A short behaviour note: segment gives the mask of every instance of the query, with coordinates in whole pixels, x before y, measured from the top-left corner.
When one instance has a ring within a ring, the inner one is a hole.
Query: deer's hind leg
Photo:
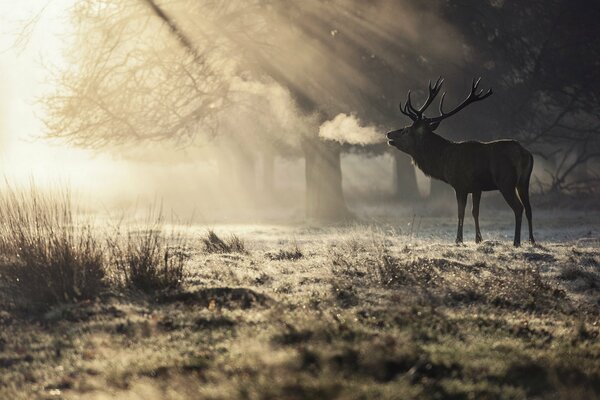
[[[477,191],[472,193],[472,214],[474,219],[476,231],[475,242],[479,244],[482,240],[482,236],[480,231],[479,222],[479,209],[481,197],[481,191]]]
[[[520,200],[517,195],[515,186],[500,188],[502,195],[513,211],[515,216],[515,223],[514,246],[516,247],[520,246],[520,238],[522,219],[523,210],[523,206]]]
[[[529,240],[531,244],[535,244],[535,240],[533,235],[532,216],[532,211],[529,198],[529,177],[526,180],[517,184],[517,189],[519,197],[524,207],[526,216],[528,222],[529,236]]]

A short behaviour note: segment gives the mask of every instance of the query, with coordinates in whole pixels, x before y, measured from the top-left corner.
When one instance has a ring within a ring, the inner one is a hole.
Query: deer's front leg
[[[463,242],[463,225],[466,205],[468,193],[456,190],[456,196],[458,207],[458,227],[457,232],[456,243],[458,244]]]

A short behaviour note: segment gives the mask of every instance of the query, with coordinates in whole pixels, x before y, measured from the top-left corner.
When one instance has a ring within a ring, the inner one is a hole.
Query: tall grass
[[[106,230],[85,222],[74,209],[69,191],[55,192],[42,192],[32,184],[27,190],[18,190],[9,186],[0,193],[0,295],[4,295],[9,302],[16,305],[40,309],[46,309],[58,303],[71,302],[94,298],[109,285],[140,289],[147,292],[157,290],[177,288],[182,284],[185,272],[185,265],[189,257],[183,236],[178,234],[164,234],[162,214],[150,213],[144,226],[134,229],[130,224],[124,230],[120,227],[107,236]]]
[[[32,184],[28,189],[20,190],[7,186],[0,195],[0,280],[13,301],[37,307],[46,307],[61,302],[88,299],[95,297],[103,287],[106,269],[102,243],[95,235],[91,226],[77,219],[72,204],[70,192],[66,190],[59,193],[43,193]]]
[[[162,213],[155,213],[151,212],[143,226],[136,229],[129,228],[124,231],[121,227],[117,228],[114,236],[108,239],[109,252],[111,264],[115,269],[115,280],[122,286],[141,290],[147,292],[152,292],[157,290],[172,289],[181,287],[185,274],[185,268],[189,257],[185,238],[180,234],[173,232],[164,234]]]

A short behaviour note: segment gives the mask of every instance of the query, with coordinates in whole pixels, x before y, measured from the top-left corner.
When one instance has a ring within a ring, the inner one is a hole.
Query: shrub
[[[213,230],[208,230],[206,234],[202,239],[203,244],[205,252],[210,253],[245,253],[247,252],[244,241],[237,236],[238,235],[232,234],[228,239],[223,239],[218,236]]]
[[[114,237],[108,240],[110,258],[115,270],[115,278],[122,286],[138,289],[147,292],[181,287],[185,274],[185,267],[189,257],[183,235],[173,233],[165,235],[162,228],[162,218],[160,214],[154,221],[150,221],[145,227],[139,230],[128,230],[124,236],[119,227]]]
[[[42,193],[32,184],[28,190],[16,190],[7,186],[0,197],[0,249],[2,253],[0,264],[0,279],[10,297],[11,301],[38,308],[46,308],[56,303],[76,301],[95,297],[103,287],[105,275],[105,261],[101,243],[94,234],[92,227],[78,220],[73,210],[70,193],[66,190],[62,193]]]

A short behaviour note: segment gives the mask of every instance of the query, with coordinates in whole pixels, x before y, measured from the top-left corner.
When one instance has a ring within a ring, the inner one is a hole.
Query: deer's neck
[[[422,135],[417,142],[415,148],[415,152],[412,156],[415,163],[425,174],[434,178],[445,181],[444,172],[445,168],[444,163],[444,154],[454,143],[432,132]]]

